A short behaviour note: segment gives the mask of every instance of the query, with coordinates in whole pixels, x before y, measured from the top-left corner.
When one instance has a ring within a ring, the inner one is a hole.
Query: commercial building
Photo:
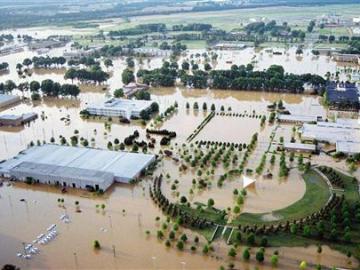
[[[341,141],[337,141],[336,144],[336,150],[337,152],[341,152],[350,155],[360,153],[360,142],[355,142]]]
[[[315,123],[322,120],[322,117],[320,116],[301,115],[284,114],[280,114],[278,115],[278,119],[280,122],[291,123],[295,123],[299,124],[306,123]]]
[[[90,105],[85,110],[91,115],[96,115],[110,117],[120,117],[129,119],[134,117],[139,118],[142,111],[149,111],[151,108],[152,101],[142,100],[132,100],[126,99],[112,98],[100,104],[96,104]]]
[[[133,82],[130,83],[124,86],[123,87],[124,96],[127,98],[131,98],[133,96],[138,92],[140,91],[144,91],[149,89],[149,86],[145,84],[141,84]]]
[[[311,144],[293,143],[284,143],[284,146],[285,150],[289,151],[298,152],[304,152],[313,153],[317,151],[316,146],[315,144]]]
[[[18,126],[23,125],[31,121],[35,120],[38,116],[36,113],[25,113],[27,114],[15,115],[1,115],[0,118],[0,126]]]
[[[359,95],[359,91],[355,84],[351,83],[341,83],[337,84],[334,82],[328,85],[326,91],[326,102],[332,110],[347,111],[358,111],[360,108]]]
[[[0,94],[0,108],[8,106],[20,101],[20,97],[12,95]]]
[[[25,181],[29,178],[36,182],[58,185],[68,187],[99,190],[100,189],[105,190],[110,187],[113,182],[129,183],[133,179],[138,178],[143,170],[147,168],[155,159],[155,155],[138,153],[122,152],[87,148],[64,146],[50,144],[46,144],[41,146],[35,146],[19,153],[16,157],[0,163],[0,176]]]
[[[302,140],[316,140],[320,142],[324,142],[336,145],[336,151],[351,154],[360,152],[360,125],[358,121],[353,119],[337,119],[337,122],[319,122],[316,124],[304,124],[300,131]]]

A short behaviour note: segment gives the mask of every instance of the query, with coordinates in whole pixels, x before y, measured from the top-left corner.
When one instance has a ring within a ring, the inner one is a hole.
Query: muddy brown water
[[[190,243],[182,253],[173,248],[166,248],[164,244],[156,239],[156,231],[161,227],[154,217],[163,215],[151,201],[147,191],[149,182],[145,181],[135,186],[115,185],[103,198],[94,198],[83,191],[73,191],[63,195],[55,187],[39,186],[31,187],[21,184],[0,187],[0,263],[14,263],[24,269],[214,269],[228,263],[227,252],[228,248],[223,241],[214,242],[215,252],[213,256],[203,256],[199,250],[194,255],[189,251]],[[111,70],[112,75],[105,90],[103,86],[81,85],[82,92],[77,99],[44,98],[41,102],[24,101],[19,105],[1,110],[1,114],[17,114],[35,111],[41,116],[35,121],[21,128],[0,127],[0,160],[12,157],[25,148],[32,141],[49,141],[52,136],[58,143],[60,134],[68,138],[74,134],[74,129],[79,130],[79,136],[95,142],[90,146],[106,148],[107,142],[117,138],[121,141],[135,130],[139,130],[141,139],[145,139],[145,127],[138,122],[128,125],[119,123],[117,119],[113,119],[110,130],[104,126],[107,119],[93,118],[85,120],[80,118],[79,113],[89,103],[102,101],[111,96],[112,90],[122,86],[121,73],[124,68],[125,59],[116,59]],[[294,113],[316,114],[325,116],[327,112],[321,105],[319,97],[284,94],[239,91],[199,90],[175,87],[151,89],[152,100],[159,102],[161,111],[178,102],[178,111],[159,126],[177,132],[177,138],[171,143],[175,151],[204,119],[208,113],[201,110],[203,101],[207,103],[209,109],[213,102],[219,110],[221,105],[240,113],[254,111],[268,116],[267,105],[282,98],[287,108]],[[265,179],[259,176],[255,185],[248,193],[242,211],[258,213],[271,211],[287,206],[301,198],[305,191],[305,186],[298,172],[293,170],[285,181],[276,178],[278,165],[270,168],[267,161],[265,170],[273,170],[274,179]],[[260,70],[272,64],[283,64],[287,71],[296,73],[311,72],[322,74],[329,70],[334,73],[337,65],[324,56],[317,59],[306,53],[302,60],[295,59],[293,48],[281,56],[273,56],[263,52],[258,53],[251,48],[238,52],[220,52],[216,68],[229,68],[228,59],[233,59],[234,64],[246,64],[256,58],[255,67]],[[258,121],[233,118],[226,122],[220,117],[210,122],[195,140],[200,139],[214,140],[226,136],[229,141],[248,140],[256,129],[259,133],[259,142],[247,166],[255,170],[270,141],[269,136],[274,127],[267,124],[262,130]],[[216,171],[211,188],[194,194],[190,201],[206,203],[209,198],[214,198],[216,207],[225,209],[234,205],[233,189],[242,187],[242,180],[239,176],[226,182],[222,189],[216,186],[217,177],[226,171],[220,166]],[[37,53],[25,51],[20,53],[1,57],[1,61],[9,62],[11,71],[0,76],[1,82],[10,79],[20,82],[50,78],[64,84],[64,69],[34,70],[31,77],[19,78],[14,66],[25,57],[31,57]],[[59,236],[46,246],[41,246],[41,253],[30,260],[20,260],[15,254],[22,251],[22,242],[30,242],[53,223],[58,225]],[[312,262],[318,260],[314,247],[304,248],[280,248],[280,269],[297,269],[300,260]],[[179,192],[187,196],[196,172],[192,169],[185,173],[179,173],[178,164],[166,158],[156,173],[170,173],[172,182],[176,178],[180,181]],[[327,266],[337,265],[350,268],[356,266],[356,261],[350,267],[345,256],[336,251],[325,248],[319,260]],[[258,264],[253,260],[248,264],[236,259],[235,266],[242,269],[252,269]],[[145,69],[161,66],[162,58],[154,58],[150,62],[144,61]],[[171,192],[169,184],[164,183],[164,192],[173,200],[179,200]],[[58,218],[65,212],[69,214],[72,223],[64,224]],[[103,248],[95,253],[92,247],[93,240],[99,240]],[[49,55],[60,55],[67,47],[50,51]],[[291,126],[281,131],[285,138],[290,138]],[[106,204],[105,212],[96,211],[95,204]],[[65,198],[66,209],[58,206],[58,197]],[[80,202],[81,213],[75,213],[75,200]],[[193,102],[198,102],[200,110],[195,112],[192,108]],[[268,261],[263,265],[258,269],[272,269]],[[202,50],[188,52],[184,59]],[[15,93],[28,98],[29,93]],[[151,236],[146,236],[145,230],[151,230]],[[186,102],[190,103],[191,109],[185,109]],[[202,237],[200,246],[206,242]],[[189,236],[195,233],[186,230]],[[156,146],[155,153],[161,149]]]

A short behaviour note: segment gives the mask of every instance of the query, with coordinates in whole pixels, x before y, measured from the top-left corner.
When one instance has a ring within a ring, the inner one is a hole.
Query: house
[[[136,94],[137,92],[147,90],[149,89],[149,86],[145,84],[141,84],[134,82],[132,82],[124,86],[123,87],[123,91],[124,95],[126,98],[130,98]]]

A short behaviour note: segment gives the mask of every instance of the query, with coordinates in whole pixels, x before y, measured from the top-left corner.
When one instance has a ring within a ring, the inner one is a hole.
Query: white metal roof
[[[316,149],[316,145],[312,144],[293,143],[289,143],[291,142],[288,143],[284,143],[284,147],[290,149],[297,149],[302,150],[315,151]]]
[[[15,157],[0,164],[0,172],[7,173],[13,168],[24,162],[29,162],[38,164],[53,165],[71,168],[76,168],[80,170],[91,170],[112,173],[116,179],[130,180],[135,176],[153,160],[155,156],[151,154],[135,153],[116,151],[103,150],[90,148],[63,146],[51,144],[44,144],[46,145],[32,147],[24,151]]]
[[[337,141],[336,144],[336,150],[337,152],[341,152],[345,153],[350,154],[360,153],[360,142],[355,142],[341,141]]]

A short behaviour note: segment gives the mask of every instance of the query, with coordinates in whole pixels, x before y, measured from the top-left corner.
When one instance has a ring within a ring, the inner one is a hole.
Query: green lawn
[[[351,203],[359,202],[360,198],[359,192],[358,189],[358,184],[357,180],[352,177],[346,175],[336,170],[337,174],[341,177],[343,181],[345,186],[344,189],[345,192],[344,192],[346,200],[350,202]]]
[[[201,209],[193,208],[189,207],[185,205],[179,205],[180,209],[188,213],[192,216],[206,219],[214,222],[217,224],[226,224],[226,222],[223,218],[222,219],[223,215],[220,210],[213,208],[202,207]]]
[[[207,47],[206,41],[204,40],[183,40],[179,42],[182,42],[180,43],[186,45],[188,49],[203,49]]]
[[[298,219],[305,217],[321,209],[325,205],[328,200],[330,196],[329,188],[327,184],[321,176],[311,169],[310,171],[304,174],[303,176],[306,186],[306,190],[304,196],[300,200],[285,208],[271,212],[255,214],[251,213],[244,213],[240,215],[237,219],[233,221],[233,224],[264,224],[274,222],[272,221],[267,221],[263,218],[267,216],[272,216],[276,217],[276,222],[287,220],[291,220]]]

